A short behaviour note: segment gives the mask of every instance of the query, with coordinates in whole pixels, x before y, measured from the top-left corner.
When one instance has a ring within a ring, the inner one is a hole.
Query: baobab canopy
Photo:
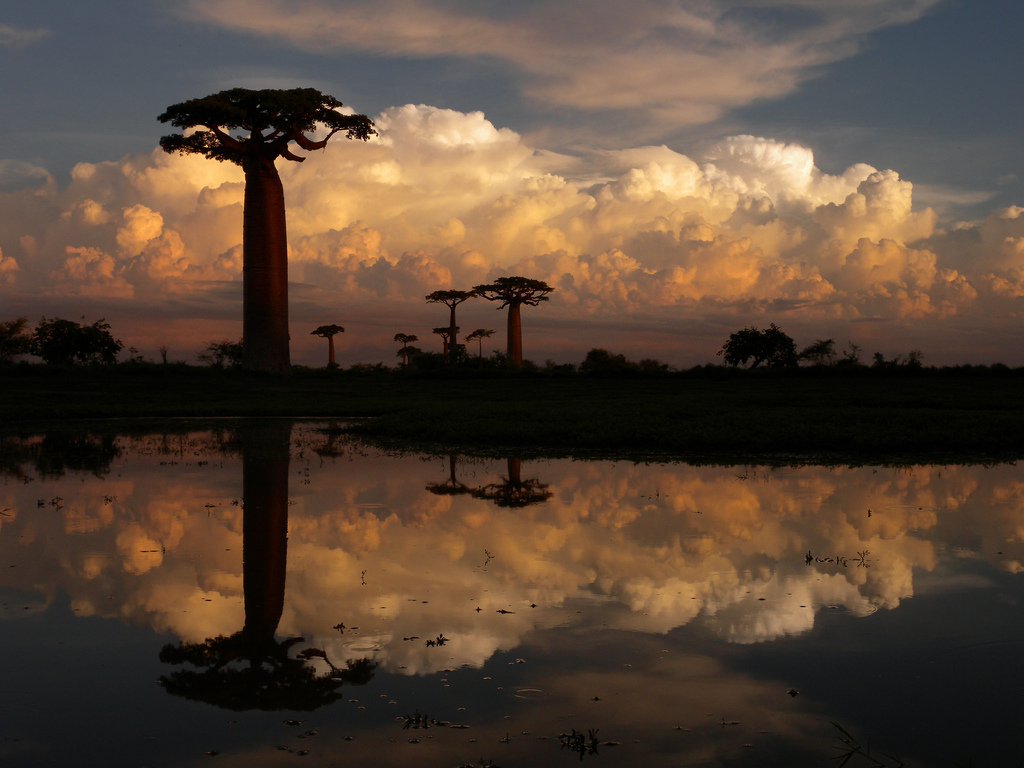
[[[335,98],[311,88],[253,90],[242,88],[236,88],[169,106],[157,119],[183,129],[204,128],[193,132],[167,135],[159,140],[164,151],[186,154],[201,154],[212,159],[231,162],[243,166],[246,156],[257,155],[272,161],[279,155],[300,163],[305,159],[291,151],[289,144],[294,142],[305,151],[323,149],[334,134],[345,130],[348,138],[365,139],[375,134],[372,120],[364,115],[345,114],[336,111],[344,105]],[[327,137],[315,141],[306,135],[317,129],[320,124],[330,129]],[[230,135],[237,130],[245,131],[248,135]]]
[[[232,162],[242,167],[245,175],[243,225],[243,369],[275,373],[290,373],[288,313],[287,235],[283,186],[275,164],[279,156],[298,163],[305,160],[291,149],[292,142],[307,152],[324,148],[331,137],[345,131],[348,138],[365,140],[375,133],[372,120],[366,116],[340,113],[341,102],[312,88],[254,90],[237,88],[170,106],[158,119],[184,130],[161,138],[160,145],[168,153],[199,154],[214,160]],[[327,135],[315,141],[309,134],[322,125],[328,129]]]

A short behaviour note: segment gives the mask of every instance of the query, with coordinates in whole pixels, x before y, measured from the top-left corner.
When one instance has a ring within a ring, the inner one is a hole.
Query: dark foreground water
[[[3,443],[0,460],[0,766],[574,766],[826,766],[849,749],[836,722],[880,763],[854,753],[848,765],[920,766],[1016,766],[1024,757],[1019,728],[1024,721],[1024,468],[1015,466],[811,467],[770,468],[382,455],[333,435],[326,423],[240,422],[233,428],[136,436],[38,435]]]

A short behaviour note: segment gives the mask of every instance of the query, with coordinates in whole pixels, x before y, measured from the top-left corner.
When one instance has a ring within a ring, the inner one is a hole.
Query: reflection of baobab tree
[[[287,553],[289,450],[291,425],[287,422],[272,422],[244,428],[238,435],[243,457],[243,573],[245,622],[242,630],[228,637],[221,636],[198,643],[169,644],[161,650],[160,660],[172,664],[187,664],[201,671],[182,669],[160,677],[161,684],[170,693],[233,710],[260,709],[312,710],[339,699],[342,684],[364,684],[372,678],[376,664],[367,658],[348,662],[344,668],[335,667],[321,650],[310,647],[292,656],[293,647],[305,641],[300,636],[278,640],[275,634],[283,611]],[[321,674],[311,662],[315,658],[327,663],[330,670]]]
[[[447,480],[439,483],[430,483],[426,485],[426,490],[437,495],[447,495],[452,496],[456,495],[473,494],[475,490],[457,480],[456,470],[457,462],[457,456],[451,453],[448,457],[449,476]]]
[[[554,494],[549,489],[549,485],[534,478],[524,480],[521,476],[521,461],[515,457],[507,459],[508,476],[503,482],[490,484],[472,490],[473,497],[489,500],[501,507],[523,507],[542,502],[550,498]]]

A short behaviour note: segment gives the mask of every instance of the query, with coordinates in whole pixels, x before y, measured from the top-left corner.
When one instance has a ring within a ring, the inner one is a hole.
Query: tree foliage
[[[63,365],[104,363],[109,364],[116,362],[118,352],[122,349],[123,343],[111,335],[109,324],[102,318],[88,325],[60,318],[47,318],[43,317],[36,327],[31,339],[30,352],[50,364]]]
[[[345,328],[336,324],[332,324],[328,325],[321,325],[311,332],[311,335],[315,335],[324,338],[330,338],[339,333],[345,332]]]
[[[333,135],[344,131],[348,138],[365,140],[376,133],[371,119],[366,116],[339,112],[343,102],[312,88],[250,90],[243,88],[235,88],[169,106],[157,119],[182,129],[182,133],[166,135],[160,139],[160,146],[169,153],[200,154],[214,160],[231,162],[244,167],[247,159],[273,160],[280,156],[299,163],[305,159],[293,152],[289,145],[293,142],[306,151],[322,150]],[[307,136],[322,125],[329,130],[323,139],[314,140]]]
[[[32,337],[27,331],[28,321],[26,317],[19,317],[14,320],[0,322],[0,362],[7,362],[20,355],[30,353]]]
[[[522,305],[537,306],[540,302],[550,300],[548,295],[555,290],[545,282],[518,276],[497,278],[493,283],[478,285],[473,289],[476,294],[490,301],[502,301],[498,309],[515,305]]]
[[[749,362],[752,369],[764,363],[767,367],[781,367],[794,366],[798,363],[794,340],[773,323],[768,328],[761,330],[754,326],[747,327],[732,334],[717,354],[723,357],[726,363],[732,366],[745,365]]]

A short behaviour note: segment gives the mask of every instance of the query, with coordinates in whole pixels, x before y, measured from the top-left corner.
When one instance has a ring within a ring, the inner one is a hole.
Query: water
[[[897,753],[908,766],[1018,765],[1024,754],[1015,730],[1024,719],[1024,471],[1017,466],[807,467],[714,466],[389,455],[344,440],[329,424],[244,421],[231,426],[130,436],[39,435],[6,441],[0,454],[0,765],[9,766],[343,765],[348,766],[815,766],[844,753],[842,728],[876,756]],[[875,765],[856,753],[848,765]]]

